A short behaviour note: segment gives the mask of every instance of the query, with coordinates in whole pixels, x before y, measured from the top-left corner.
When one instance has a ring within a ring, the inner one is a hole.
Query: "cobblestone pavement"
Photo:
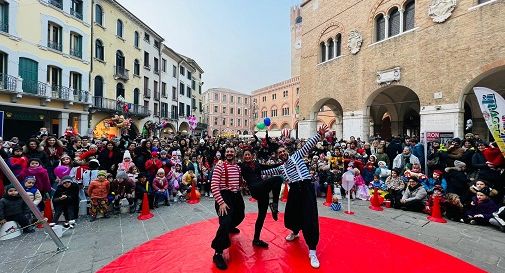
[[[100,219],[92,223],[88,222],[86,217],[79,221],[75,229],[67,231],[62,238],[63,243],[69,248],[66,252],[55,253],[56,246],[42,230],[13,239],[0,242],[0,272],[12,273],[19,272],[94,272],[129,250],[140,244],[169,231],[206,219],[216,217],[212,199],[204,197],[200,203],[193,205],[178,203],[168,207],[161,207],[153,211],[155,217],[147,221],[137,221],[136,215],[119,215],[106,219]],[[369,202],[355,200],[351,203],[356,214],[351,216],[340,212],[334,212],[323,206],[323,199],[318,199],[319,215],[363,224],[404,236],[451,254],[490,272],[505,272],[505,234],[490,227],[482,227],[453,222],[445,224],[433,223],[426,220],[427,215],[386,208],[382,213],[368,209]],[[256,203],[249,202],[245,197],[246,212],[253,212],[257,210]],[[280,211],[284,210],[284,203],[280,204]]]

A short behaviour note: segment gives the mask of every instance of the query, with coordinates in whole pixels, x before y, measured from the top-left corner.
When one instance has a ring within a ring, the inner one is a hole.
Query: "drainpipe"
[[[92,84],[93,61],[94,51],[94,29],[93,18],[94,16],[93,9],[95,5],[95,0],[91,0],[91,7],[90,16],[91,20],[90,23],[91,27],[90,40],[90,70],[88,78],[88,86],[90,99],[92,104],[91,106],[93,106],[93,101],[94,91],[93,89],[93,94],[91,91],[92,87],[91,82]],[[88,111],[88,126],[86,127],[90,128],[91,126],[93,113],[90,111]],[[94,89],[94,85],[93,88]]]
[[[178,63],[176,74],[177,76],[177,91],[178,89],[177,95],[177,99],[176,101],[177,105],[177,109],[176,118],[177,116],[176,123],[177,127],[176,130],[178,133],[179,129],[179,114],[180,110],[179,107],[179,103],[180,89],[179,91],[180,85],[179,79],[180,73],[180,66],[183,61],[181,56],[181,61],[179,62]]]

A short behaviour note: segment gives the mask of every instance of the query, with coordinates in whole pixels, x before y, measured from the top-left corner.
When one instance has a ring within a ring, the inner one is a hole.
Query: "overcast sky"
[[[257,89],[290,78],[290,7],[300,0],[125,0],[118,0],[122,4],[164,38],[167,45],[182,54],[195,59],[205,72],[203,76],[204,90],[216,87],[224,87],[247,93]]]

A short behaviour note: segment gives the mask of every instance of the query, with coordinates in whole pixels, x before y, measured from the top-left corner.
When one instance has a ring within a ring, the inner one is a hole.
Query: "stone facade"
[[[451,132],[458,136],[471,132],[486,136],[486,130],[472,90],[473,86],[486,86],[502,92],[505,88],[504,78],[505,62],[505,39],[504,22],[505,3],[501,1],[491,1],[481,4],[476,0],[457,1],[457,5],[444,22],[436,22],[428,15],[432,1],[378,0],[353,1],[333,0],[309,0],[302,3],[303,27],[300,82],[300,126],[307,129],[299,132],[300,137],[306,137],[316,128],[316,118],[322,106],[330,106],[341,120],[342,137],[381,135],[418,135],[424,131],[436,131]],[[341,38],[341,55],[330,58],[325,54],[336,46],[328,42],[330,38],[339,37],[339,33]],[[350,39],[350,33],[360,32],[362,39],[359,51],[354,54],[357,40]],[[474,119],[474,128],[465,131],[464,124],[467,118]],[[443,16],[443,9],[435,7],[437,15]],[[414,13],[408,8],[413,4]]]
[[[227,136],[234,135],[247,135],[251,133],[253,128],[253,123],[251,123],[251,118],[252,114],[251,109],[251,96],[230,89],[222,88],[211,88],[202,93],[202,98],[203,96],[204,123],[208,124],[208,129],[207,134],[212,136],[223,135]]]

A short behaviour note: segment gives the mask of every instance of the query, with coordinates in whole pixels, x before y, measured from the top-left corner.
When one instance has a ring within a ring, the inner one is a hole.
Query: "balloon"
[[[57,166],[54,170],[54,173],[57,177],[61,179],[63,177],[70,174],[70,168],[66,166],[60,165],[61,166]]]
[[[270,126],[271,122],[270,118],[266,117],[265,119],[264,117],[264,123],[263,121],[264,125],[269,126]]]
[[[265,128],[265,124],[262,122],[261,122],[256,125],[258,129],[264,129]]]
[[[349,191],[354,185],[355,184],[354,179],[354,173],[351,171],[346,171],[342,176],[342,187],[347,191]]]

